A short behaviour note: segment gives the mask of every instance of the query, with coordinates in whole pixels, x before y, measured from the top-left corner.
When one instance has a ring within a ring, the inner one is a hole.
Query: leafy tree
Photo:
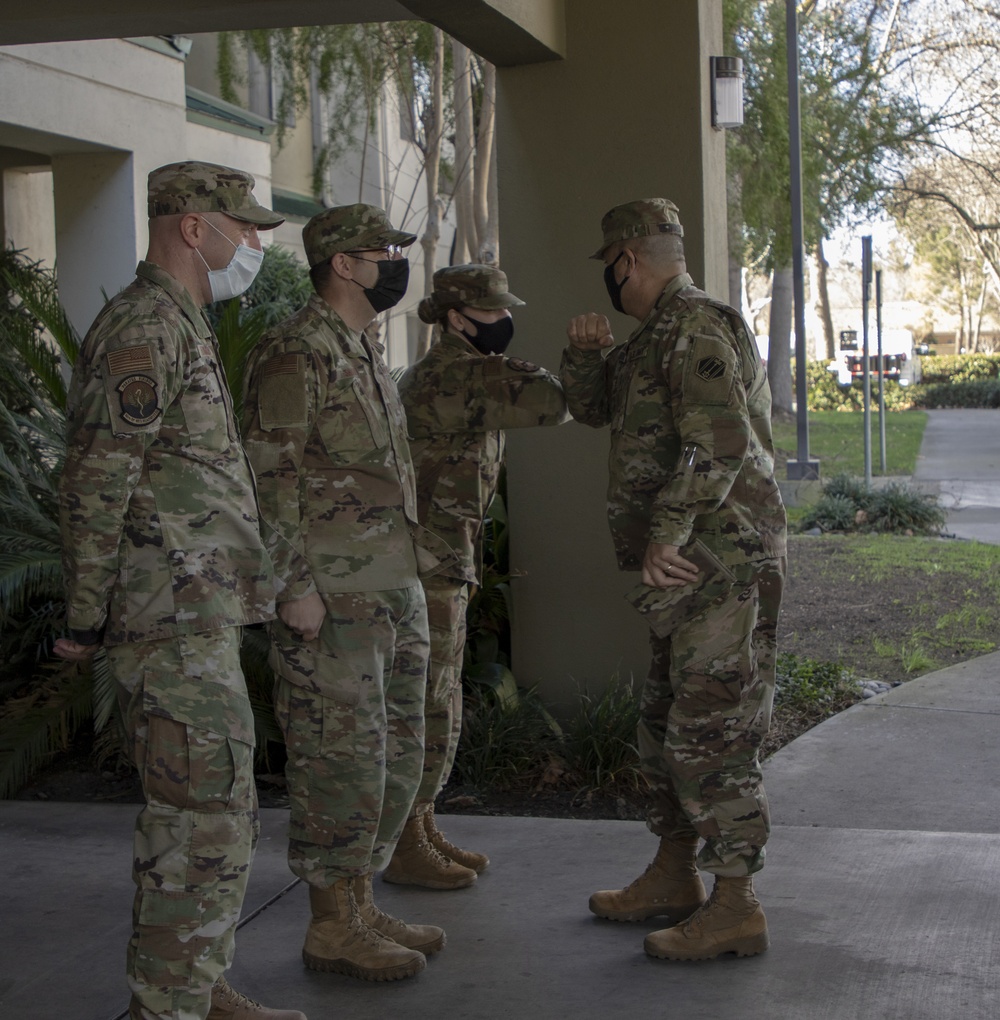
[[[928,120],[911,94],[890,85],[899,74],[886,45],[899,5],[875,0],[801,4],[799,34],[804,234],[807,249],[814,252],[834,228],[876,207],[899,173],[903,157],[927,134]],[[774,275],[776,284],[772,296],[769,368],[776,411],[791,411],[790,343],[791,253],[785,3],[726,0],[726,29],[745,65],[748,99],[743,130],[728,135],[730,169],[739,185],[742,230],[735,240],[744,262]]]
[[[499,262],[499,246],[495,146],[495,68],[455,41],[447,48],[442,31],[422,22],[391,22],[222,33],[217,68],[224,99],[238,103],[239,51],[252,52],[277,75],[282,85],[277,113],[279,146],[291,116],[319,106],[326,116],[326,143],[318,147],[313,186],[317,196],[325,196],[323,181],[330,164],[353,148],[359,148],[364,158],[380,104],[395,100],[414,146],[420,152],[428,214],[421,242],[424,254],[425,292],[430,292],[442,219],[454,200],[457,224],[453,261]],[[430,346],[431,326],[424,326],[418,344],[418,355]]]

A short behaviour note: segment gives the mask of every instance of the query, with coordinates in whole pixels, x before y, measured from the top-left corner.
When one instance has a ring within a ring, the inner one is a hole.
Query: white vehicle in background
[[[898,382],[902,386],[920,382],[921,366],[911,330],[905,329],[882,329],[882,365],[884,378]],[[839,384],[847,386],[854,380],[863,378],[864,369],[863,341],[861,331],[845,330],[840,333],[840,344],[838,358],[828,364],[828,369],[837,375]],[[869,366],[872,382],[878,383],[878,340],[875,330],[869,332]]]

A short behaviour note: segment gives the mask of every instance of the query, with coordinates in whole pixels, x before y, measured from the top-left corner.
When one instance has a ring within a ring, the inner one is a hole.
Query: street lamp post
[[[804,295],[804,243],[801,158],[801,125],[799,97],[798,18],[795,0],[786,0],[790,168],[793,292],[796,372],[797,459],[787,461],[787,476],[789,480],[819,479],[819,460],[810,459],[809,451],[807,394],[805,314]]]

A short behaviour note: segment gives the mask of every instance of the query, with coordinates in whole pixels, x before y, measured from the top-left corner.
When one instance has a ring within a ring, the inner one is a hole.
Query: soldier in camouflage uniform
[[[495,493],[504,451],[504,429],[559,424],[568,418],[561,384],[552,374],[528,362],[503,356],[514,330],[509,308],[523,303],[508,291],[506,275],[498,269],[480,264],[448,267],[435,272],[433,293],[421,302],[418,312],[423,321],[439,325],[442,334],[430,351],[404,374],[399,387],[406,412],[417,479],[419,522],[448,543],[455,555],[453,567],[424,580],[429,616],[431,649],[425,712],[426,735],[423,777],[410,818],[383,878],[387,881],[445,890],[470,886],[489,862],[487,855],[454,847],[437,828],[434,817],[434,799],[446,782],[454,761],[461,729],[461,671],[465,638],[465,614],[471,587],[480,581],[482,562],[481,533],[486,512]]]
[[[433,537],[418,528],[413,470],[402,406],[378,345],[363,333],[378,313],[394,305],[405,293],[409,267],[401,252],[416,237],[392,227],[381,208],[359,204],[325,210],[307,223],[302,233],[315,293],[300,311],[274,328],[254,353],[246,377],[247,449],[257,473],[261,513],[277,537],[270,548],[283,589],[271,633],[277,716],[288,746],[286,771],[291,802],[289,866],[309,887],[312,914],[302,954],[307,967],[379,981],[410,977],[425,967],[425,956],[442,948],[446,937],[439,927],[406,924],[381,912],[372,899],[372,875],[387,865],[418,788],[423,758],[423,714],[428,650],[427,613],[418,571],[439,565]]]
[[[225,980],[259,826],[253,771],[254,724],[239,656],[241,627],[273,617],[272,567],[259,535],[252,477],[239,437],[215,336],[200,308],[215,297],[235,294],[248,285],[262,254],[257,231],[276,227],[283,219],[256,202],[251,174],[212,164],[186,162],[161,167],[148,175],[150,249],[132,284],[105,306],[85,338],[74,372],[69,401],[68,453],[59,488],[70,637],[57,641],[55,653],[71,661],[86,661],[103,645],[115,680],[130,745],[147,800],[135,827],[133,878],[137,887],[127,962],[131,1020],[304,1020],[303,1013],[264,1008],[233,991]]]
[[[646,937],[646,952],[662,959],[703,959],[729,952],[750,956],[768,947],[767,922],[753,892],[751,876],[762,867],[770,823],[757,749],[769,727],[774,686],[776,625],[785,569],[785,514],[773,471],[769,388],[753,337],[738,313],[697,289],[687,274],[676,205],[662,198],[625,203],[603,217],[603,242],[593,257],[605,262],[605,283],[613,306],[641,322],[625,343],[616,347],[607,318],[591,312],[570,321],[561,375],[574,418],[593,427],[611,426],[609,520],[621,570],[641,570],[642,583],[627,596],[646,618],[651,630],[652,662],[642,695],[639,749],[653,797],[647,825],[661,838],[657,855],[644,874],[625,889],[596,892],[589,907],[597,916],[634,921],[663,914],[674,925]],[[697,867],[716,875],[708,902]]]

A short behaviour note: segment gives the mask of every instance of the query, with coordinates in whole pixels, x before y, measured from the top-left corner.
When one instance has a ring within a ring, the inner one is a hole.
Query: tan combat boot
[[[353,879],[343,878],[328,889],[309,886],[312,919],[308,928],[302,954],[305,965],[310,969],[344,974],[365,980],[380,981],[396,980],[417,975],[426,965],[425,957],[419,952],[399,945],[370,927],[361,916],[351,888]]]
[[[235,991],[221,975],[212,988],[211,1005],[206,1020],[308,1020],[301,1011],[271,1009]]]
[[[422,816],[424,820],[425,833],[430,844],[446,857],[460,865],[481,874],[488,866],[490,862],[488,856],[484,854],[459,848],[452,844],[437,827],[434,812],[433,804],[430,810]]]
[[[429,955],[441,950],[446,942],[445,932],[439,927],[427,925],[410,925],[384,912],[373,902],[372,873],[366,875],[353,880],[353,891],[362,919],[372,928],[398,945]]]
[[[477,881],[476,872],[457,863],[445,856],[428,841],[422,817],[416,816],[408,819],[388,866],[383,873],[383,880],[397,884],[412,885],[441,890],[450,890],[468,887]]]
[[[695,865],[698,837],[670,839],[662,836],[656,856],[641,876],[623,889],[597,891],[590,897],[589,908],[596,916],[618,921],[641,921],[653,916],[666,915],[675,923],[688,917],[705,902],[706,892]]]
[[[657,958],[686,961],[712,959],[724,953],[734,953],[740,957],[759,954],[768,948],[769,941],[766,918],[754,894],[751,877],[731,878],[717,876],[714,889],[707,903],[686,920],[676,926],[651,933],[646,937],[644,945],[646,953]]]

